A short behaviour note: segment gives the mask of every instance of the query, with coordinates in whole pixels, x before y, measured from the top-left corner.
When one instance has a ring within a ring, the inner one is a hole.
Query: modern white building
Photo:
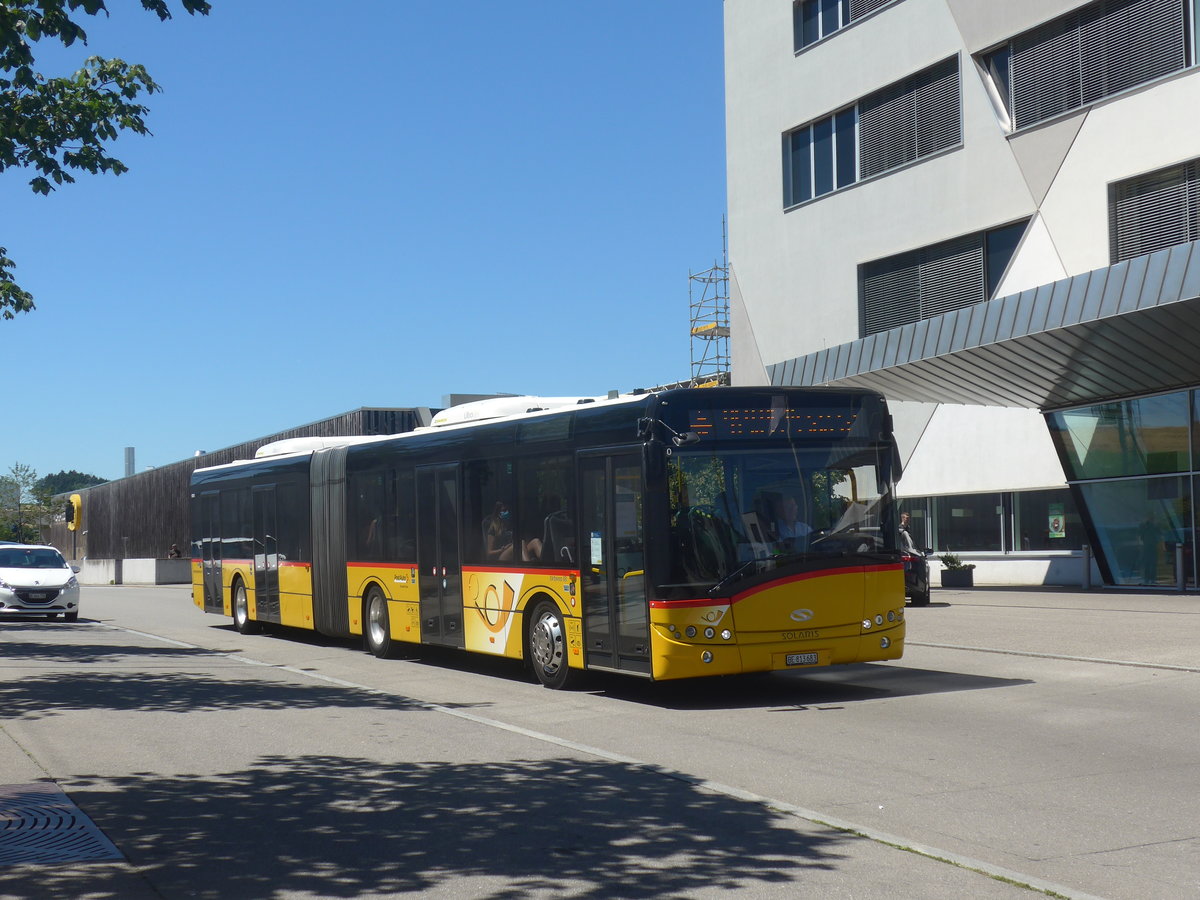
[[[731,351],[734,383],[837,384],[876,387],[892,400],[907,466],[899,487],[925,545],[976,561],[979,583],[1080,583],[1084,546],[1094,548],[1098,573],[1111,585],[1195,585],[1193,479],[1200,467],[1200,403],[1200,245],[1200,85],[1196,0],[725,0]]]

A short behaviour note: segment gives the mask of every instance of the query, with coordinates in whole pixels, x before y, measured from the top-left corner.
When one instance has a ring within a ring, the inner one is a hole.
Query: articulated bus
[[[876,393],[856,390],[715,387],[673,390],[557,404],[526,398],[515,414],[498,399],[450,408],[417,432],[376,438],[296,439],[262,448],[255,459],[195,470],[191,484],[193,599],[198,608],[230,617],[243,634],[270,622],[343,637],[359,636],[378,657],[400,656],[413,645],[438,645],[523,660],[546,687],[561,688],[587,670],[615,671],[657,680],[795,669],[900,658],[904,639],[904,582],[892,488],[900,467],[885,400]]]

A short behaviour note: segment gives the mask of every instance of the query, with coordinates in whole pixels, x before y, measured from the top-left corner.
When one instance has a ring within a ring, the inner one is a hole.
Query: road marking
[[[825,827],[858,836],[899,849],[1070,900],[1105,900],[1100,897],[955,852],[915,842],[907,838],[735,787],[706,779],[642,760],[462,710],[420,700],[404,695],[289,665],[280,665],[105,623],[97,623],[107,628],[176,646],[199,650],[242,664],[287,672],[297,676],[376,695],[403,699],[417,708],[443,714],[606,760],[637,768],[649,774],[670,778],[724,796],[751,803]]]
[[[1196,673],[1200,673],[1200,667],[1150,663],[1137,661],[1119,660],[1066,655],[961,645],[905,640],[906,646],[917,646],[1019,656],[1037,658],[1102,664],[1127,667],[1145,668]]]

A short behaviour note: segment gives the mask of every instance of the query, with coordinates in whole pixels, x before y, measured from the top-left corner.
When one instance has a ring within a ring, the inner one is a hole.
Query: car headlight
[[[64,585],[62,589],[67,590],[74,588],[78,588],[79,584],[76,578],[72,575]]]
[[[0,589],[3,589],[11,591],[15,590],[13,587],[2,579],[0,579]]]

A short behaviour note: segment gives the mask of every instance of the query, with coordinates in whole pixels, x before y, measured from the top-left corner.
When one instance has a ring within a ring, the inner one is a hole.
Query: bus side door
[[[221,525],[219,500],[220,494],[216,491],[208,491],[199,496],[200,510],[199,522],[201,531],[199,536],[200,542],[204,608],[206,612],[223,613],[222,560]]]
[[[416,471],[418,542],[417,550],[419,570],[418,580],[423,642],[464,648],[461,564],[459,538],[459,511],[458,464],[419,467]]]
[[[281,621],[276,514],[276,485],[257,486],[252,490],[254,566],[256,619],[277,623]]]
[[[639,454],[581,456],[579,462],[582,585],[586,659],[589,666],[648,674],[650,670],[649,626],[644,553],[642,466]]]

